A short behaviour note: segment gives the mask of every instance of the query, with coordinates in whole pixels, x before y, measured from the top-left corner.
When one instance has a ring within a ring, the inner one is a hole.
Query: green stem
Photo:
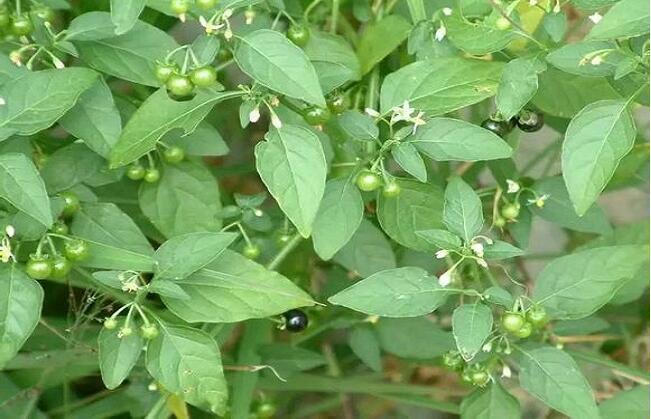
[[[407,0],[408,10],[409,8],[410,15],[414,24],[426,19],[426,13],[424,4],[424,0]]]
[[[298,244],[303,240],[302,236],[297,232],[285,245],[276,255],[269,263],[266,267],[270,270],[276,269]]]
[[[334,34],[337,32],[337,28],[339,12],[340,0],[332,0],[331,20],[330,33]]]

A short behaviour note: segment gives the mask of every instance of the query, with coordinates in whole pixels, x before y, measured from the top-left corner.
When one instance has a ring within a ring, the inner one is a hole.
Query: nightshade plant
[[[648,418],[648,221],[617,224],[599,196],[645,188],[648,165],[649,9],[647,0],[109,0],[0,0],[0,417],[293,418],[425,417],[422,410],[467,419],[548,417],[553,410],[571,418]],[[553,245],[554,254],[540,255],[540,241]]]

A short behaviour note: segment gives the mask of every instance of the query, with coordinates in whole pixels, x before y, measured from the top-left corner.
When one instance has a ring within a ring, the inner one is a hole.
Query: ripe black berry
[[[539,130],[543,127],[544,123],[544,119],[543,114],[537,112],[529,111],[524,110],[520,113],[517,118],[516,122],[519,129],[525,132],[535,132]]]
[[[488,118],[481,123],[481,127],[488,130],[501,137],[506,136],[512,129],[511,124],[507,121],[500,121]]]
[[[301,310],[297,309],[293,309],[283,313],[286,330],[293,332],[299,332],[305,329],[308,325],[308,318],[306,314]]]

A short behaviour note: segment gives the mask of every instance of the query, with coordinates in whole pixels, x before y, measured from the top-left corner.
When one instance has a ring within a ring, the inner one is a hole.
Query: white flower
[[[529,199],[528,202],[530,204],[534,204],[538,207],[540,208],[544,207],[545,203],[545,201],[551,196],[548,194],[544,194],[539,196],[534,199]]]
[[[9,55],[10,61],[12,61],[15,65],[20,66],[22,66],[22,54],[18,51],[11,51]]]
[[[449,255],[449,251],[447,250],[440,250],[435,253],[435,257],[438,259],[442,259],[448,256]]]
[[[253,213],[256,217],[262,217],[264,214],[265,213],[261,210],[259,209],[255,209],[254,208]]]
[[[6,100],[2,97],[0,97],[0,106],[2,106],[6,105]]]
[[[183,23],[187,22],[186,21],[186,14],[184,13],[182,13],[178,15],[179,20]]]
[[[478,242],[473,242],[470,247],[471,249],[475,254],[477,256],[481,259],[484,255],[484,247],[482,243]]]
[[[365,108],[365,113],[370,116],[373,117],[380,117],[380,113],[377,111],[371,108]]]
[[[416,116],[411,119],[411,121],[413,124],[412,134],[415,134],[418,126],[425,125],[426,123],[427,122],[423,119],[424,113],[425,112],[419,112]]]
[[[11,245],[8,239],[5,236],[0,243],[0,260],[2,263],[6,263],[12,260],[15,262],[15,258],[13,254],[11,249]]]
[[[442,10],[443,14],[446,16],[451,16],[453,11],[452,10],[452,9],[448,7],[444,7]]]
[[[595,13],[589,16],[588,17],[589,20],[595,24],[597,24],[602,20],[603,16],[597,12],[595,12]]]
[[[488,342],[482,346],[482,351],[485,352],[491,352],[492,348],[492,342]]]
[[[603,63],[603,56],[601,55],[596,55],[590,60],[590,64],[596,66],[597,66]]]
[[[455,268],[456,267],[452,267],[440,276],[438,281],[440,286],[443,287],[447,287],[452,281],[452,274]]]
[[[513,180],[509,179],[506,180],[507,186],[507,193],[517,193],[520,189],[521,188],[519,183]]]
[[[436,40],[437,41],[441,42],[445,37],[447,32],[445,27],[442,22],[439,27],[436,31],[434,36]]]
[[[279,117],[274,113],[271,117],[271,122],[274,127],[278,129],[279,129],[282,127],[282,123]]]
[[[409,102],[405,100],[402,106],[400,107],[397,106],[392,109],[393,115],[392,113],[391,121],[392,123],[400,121],[409,121],[413,112],[415,111],[409,104]]]
[[[553,12],[556,14],[558,14],[561,10],[560,2],[558,1],[557,1],[553,9]]]
[[[233,33],[231,29],[229,28],[227,28],[224,32],[224,37],[227,41],[231,39],[233,37]]]
[[[215,24],[211,19],[210,21],[206,20],[203,16],[199,16],[199,21],[201,26],[205,28],[205,32],[208,34],[215,32],[224,27],[224,24]]]
[[[270,97],[269,102],[273,107],[277,107],[280,105],[280,101],[278,97],[274,95]]]
[[[57,57],[53,55],[51,56],[52,60],[53,63],[56,69],[61,69],[65,68],[65,64]]]
[[[148,385],[148,390],[151,391],[157,391],[158,389],[157,383],[153,382]]]
[[[225,10],[224,11],[222,15],[224,19],[229,19],[233,14],[233,9],[230,8]]]
[[[15,228],[11,225],[7,225],[5,228],[5,232],[7,236],[11,238],[12,237],[15,235]]]
[[[508,365],[504,364],[502,370],[501,378],[511,378],[512,374],[510,367]]]
[[[259,120],[261,115],[260,112],[259,107],[255,107],[249,114],[249,120],[251,123],[255,123]]]
[[[488,264],[487,263],[484,259],[480,257],[480,258],[475,259],[478,265],[479,265],[484,268],[488,268]]]
[[[529,0],[529,4],[530,6],[534,6],[539,2],[536,0]]]
[[[121,287],[122,291],[131,293],[132,292],[137,292],[140,288],[136,280],[134,279],[133,279],[123,283]]]

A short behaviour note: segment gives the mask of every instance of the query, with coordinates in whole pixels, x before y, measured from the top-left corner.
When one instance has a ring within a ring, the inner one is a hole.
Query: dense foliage
[[[395,417],[534,418],[560,414],[580,419],[648,417],[648,218],[631,207],[648,184],[649,4],[644,0],[251,0],[0,0],[0,418],[202,417],[365,418]],[[617,194],[619,204],[604,209],[602,195]]]

